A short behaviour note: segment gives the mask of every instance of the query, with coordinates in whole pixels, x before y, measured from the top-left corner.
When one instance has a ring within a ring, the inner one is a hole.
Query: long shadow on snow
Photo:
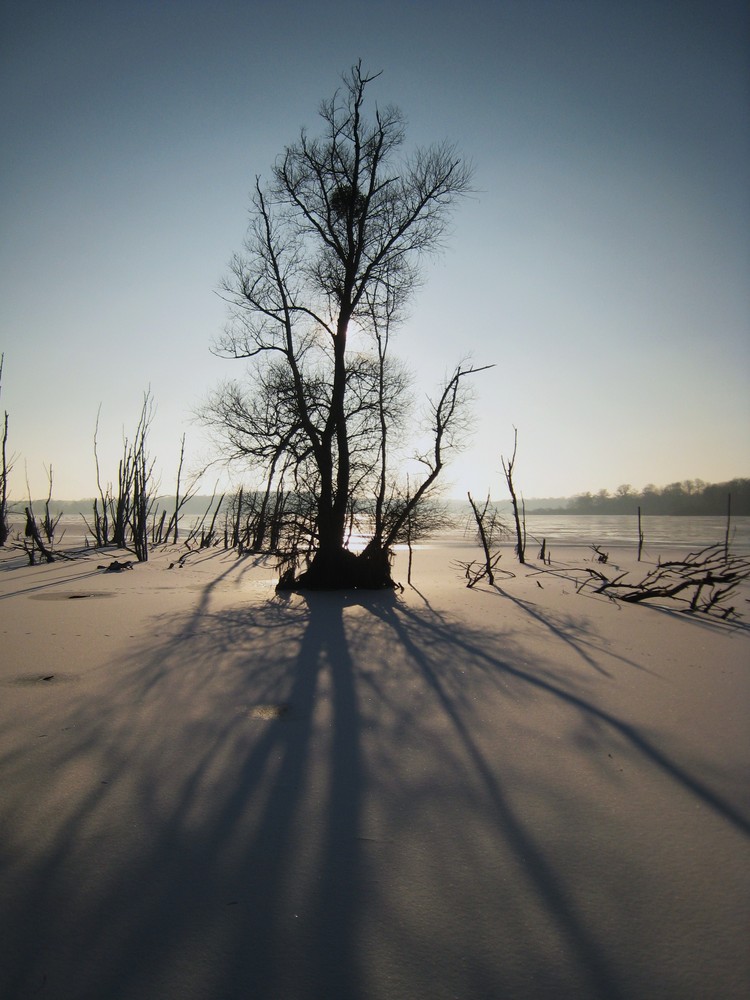
[[[748,824],[734,808],[649,741],[637,728],[602,710],[550,665],[537,671],[522,665],[522,654],[505,635],[500,658],[486,634],[401,602],[390,595],[348,598],[329,593],[212,613],[208,606],[215,582],[207,586],[193,615],[160,623],[175,633],[113,665],[111,689],[83,700],[68,720],[45,795],[35,806],[47,819],[51,833],[43,845],[6,843],[0,858],[13,877],[4,905],[3,995],[22,998],[43,986],[55,1000],[106,996],[112,1000],[173,995],[234,998],[285,996],[301,1000],[368,997],[368,928],[374,923],[423,958],[425,969],[442,959],[400,919],[395,897],[373,878],[371,807],[395,781],[403,784],[393,800],[405,809],[436,801],[434,787],[460,788],[469,773],[494,817],[492,833],[517,860],[539,905],[546,911],[577,970],[579,996],[624,997],[604,943],[588,922],[504,787],[502,762],[489,759],[473,732],[474,705],[456,665],[501,685],[513,699],[547,698],[623,741],[723,819],[748,834]],[[479,952],[464,964],[466,996],[502,995],[504,969]],[[400,764],[400,743],[405,739],[439,747],[440,756],[414,779]],[[568,995],[539,953],[537,976],[544,987]],[[454,847],[481,868],[483,861],[468,835]],[[91,780],[66,784],[66,776],[83,763]],[[437,705],[447,738],[426,725]],[[397,832],[404,818],[386,813],[386,826]],[[446,875],[436,870],[435,881],[451,891]],[[382,847],[398,855],[398,842]]]

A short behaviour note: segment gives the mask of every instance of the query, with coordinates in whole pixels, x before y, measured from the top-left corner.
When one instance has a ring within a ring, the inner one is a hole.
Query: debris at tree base
[[[294,567],[287,568],[282,573],[276,587],[277,592],[305,590],[387,590],[397,589],[398,585],[390,574],[390,551],[370,547],[359,553],[354,553],[348,550],[317,551],[308,568],[298,575]]]
[[[106,572],[119,572],[133,569],[133,561],[121,561],[115,560],[107,565],[98,565],[98,569],[104,570]]]
[[[588,587],[599,593],[630,603],[638,603],[649,600],[677,600],[687,602],[686,611],[717,615],[724,619],[735,617],[738,613],[733,605],[727,605],[740,583],[750,577],[750,558],[729,554],[724,545],[711,545],[697,552],[691,552],[684,559],[661,561],[639,581],[628,580],[625,572],[613,578],[607,577],[600,569],[587,568],[588,577],[577,588],[579,593]]]

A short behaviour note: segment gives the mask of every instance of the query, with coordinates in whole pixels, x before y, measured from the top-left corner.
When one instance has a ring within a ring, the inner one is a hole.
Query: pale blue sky
[[[711,482],[750,474],[750,73],[748,4],[678,0],[495,0],[491,2],[234,2],[230,0],[2,1],[0,31],[1,130],[0,350],[6,352],[1,407],[10,411],[10,450],[17,454],[13,496],[23,495],[25,469],[35,496],[45,490],[44,464],[53,463],[57,497],[91,496],[95,489],[91,439],[100,402],[100,456],[104,478],[114,478],[123,427],[132,430],[149,383],[158,407],[150,441],[167,493],[172,487],[181,435],[186,431],[190,459],[202,459],[207,446],[190,413],[213,384],[242,367],[210,356],[209,345],[227,315],[216,292],[227,262],[244,237],[250,187],[304,124],[315,132],[318,101],[335,90],[341,73],[360,57],[367,68],[384,71],[373,91],[380,103],[397,103],[406,114],[413,143],[453,139],[474,164],[476,194],[459,206],[448,251],[431,269],[395,346],[427,391],[466,352],[497,367],[477,380],[477,430],[471,447],[449,473],[454,492],[503,495],[499,456],[511,449],[514,423],[519,429],[518,480],[527,497],[700,477]]]

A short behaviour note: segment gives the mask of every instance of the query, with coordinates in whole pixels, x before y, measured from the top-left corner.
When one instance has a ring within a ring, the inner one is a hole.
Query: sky
[[[475,377],[474,437],[445,474],[451,495],[505,496],[500,455],[509,456],[518,427],[517,487],[529,498],[699,478],[714,483],[750,474],[750,4],[725,0],[488,0],[484,2],[251,0],[0,0],[0,350],[5,356],[0,409],[8,412],[12,499],[45,495],[50,464],[57,499],[79,499],[96,493],[93,445],[96,417],[102,479],[115,480],[124,434],[132,436],[147,387],[157,405],[148,441],[166,493],[172,492],[183,432],[188,465],[197,468],[218,454],[194,415],[207,393],[223,379],[244,377],[243,362],[220,360],[209,349],[228,317],[218,287],[247,230],[250,188],[303,126],[316,133],[319,101],[332,95],[353,62],[383,74],[369,90],[379,104],[397,103],[407,118],[409,148],[449,139],[474,166],[474,192],[457,206],[444,255],[431,263],[393,348],[415,375],[417,398],[424,398],[466,353],[494,369]],[[205,489],[247,478],[244,469],[206,474]]]

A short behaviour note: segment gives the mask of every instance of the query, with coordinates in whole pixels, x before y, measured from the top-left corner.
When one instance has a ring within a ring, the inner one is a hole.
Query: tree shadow
[[[291,997],[303,1000],[415,995],[454,996],[545,995],[618,998],[630,995],[615,951],[582,902],[544,834],[522,804],[530,794],[563,820],[576,807],[598,810],[574,784],[561,791],[554,768],[525,768],[513,755],[498,756],[497,720],[484,705],[507,706],[508,738],[529,738],[525,716],[540,700],[563,717],[569,751],[587,757],[596,741],[598,781],[618,781],[613,758],[642,761],[722,822],[747,836],[748,823],[735,807],[635,726],[598,706],[587,682],[549,662],[529,664],[511,632],[475,628],[387,593],[297,595],[214,612],[209,601],[221,578],[205,586],[193,613],[153,620],[162,637],[133,650],[62,716],[29,786],[28,744],[8,723],[3,738],[2,773],[8,776],[1,859],[8,889],[3,912],[3,995],[64,998]],[[546,753],[558,735],[533,735]],[[567,645],[561,626],[549,625],[554,638]]]
[[[61,587],[73,583],[78,583],[83,580],[101,575],[101,569],[92,569],[87,572],[79,572],[49,580],[48,574],[44,574],[43,582],[39,582],[28,580],[23,581],[15,590],[6,592],[0,595],[0,600],[5,600],[23,595],[38,594],[56,590]],[[46,564],[43,569],[49,569]]]

